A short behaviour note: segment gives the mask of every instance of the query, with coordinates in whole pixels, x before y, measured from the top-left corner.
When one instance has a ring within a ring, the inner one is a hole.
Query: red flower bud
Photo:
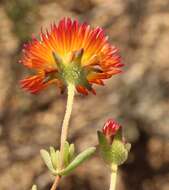
[[[123,135],[122,126],[112,119],[109,119],[104,125],[102,131],[98,131],[98,138],[101,156],[103,157],[104,161],[110,165],[113,165],[111,164],[118,166],[122,164],[127,160],[129,151],[130,151],[131,145],[131,144],[126,142]]]
[[[103,129],[102,130],[103,134],[108,138],[111,138],[115,136],[117,132],[122,126],[118,124],[115,120],[111,119],[107,120],[107,121],[104,125]]]

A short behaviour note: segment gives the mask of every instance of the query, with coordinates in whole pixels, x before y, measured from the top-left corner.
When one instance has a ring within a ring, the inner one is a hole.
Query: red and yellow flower
[[[107,37],[104,33],[103,29],[97,27],[93,29],[89,25],[85,23],[81,24],[76,20],[72,20],[69,18],[65,18],[60,21],[58,25],[55,24],[51,25],[50,31],[46,31],[45,33],[41,31],[40,35],[40,39],[33,38],[31,42],[25,45],[23,51],[23,56],[21,60],[21,63],[34,71],[35,73],[34,75],[25,79],[21,80],[21,87],[33,93],[37,93],[51,84],[55,84],[63,91],[65,86],[69,83],[73,83],[76,87],[77,91],[83,94],[87,95],[89,91],[95,93],[93,88],[93,84],[104,85],[103,80],[109,78],[113,75],[121,72],[122,63],[117,48],[109,44]]]

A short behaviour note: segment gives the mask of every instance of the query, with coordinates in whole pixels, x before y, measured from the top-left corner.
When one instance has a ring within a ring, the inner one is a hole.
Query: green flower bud
[[[121,126],[113,120],[111,119],[107,121],[104,126],[102,132],[98,131],[98,136],[100,151],[103,158],[105,162],[111,165],[113,164],[118,166],[122,164],[127,160],[131,145],[128,143],[124,142],[124,138],[122,134],[122,126]]]

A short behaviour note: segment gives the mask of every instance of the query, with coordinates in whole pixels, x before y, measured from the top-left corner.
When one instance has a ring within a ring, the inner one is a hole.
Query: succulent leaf
[[[86,160],[89,159],[92,154],[94,154],[94,153],[96,149],[95,147],[91,147],[87,149],[75,157],[75,159],[64,169],[60,172],[57,174],[62,175],[67,175],[71,172]]]
[[[58,150],[56,150],[56,163],[57,169],[60,165],[60,151]]]
[[[70,144],[69,151],[69,162],[70,162],[74,159],[75,155],[74,156],[75,152],[75,148],[74,144]]]
[[[69,144],[66,140],[64,147],[64,154],[63,156],[64,160],[64,166],[66,167],[69,163]]]
[[[54,148],[54,147],[51,146],[50,149],[50,153],[52,164],[55,170],[56,168],[57,170],[58,165],[57,164],[57,157],[56,152]]]
[[[55,173],[56,172],[52,164],[51,158],[49,154],[46,150],[42,149],[41,148],[40,153],[42,158],[49,170],[53,173]]]

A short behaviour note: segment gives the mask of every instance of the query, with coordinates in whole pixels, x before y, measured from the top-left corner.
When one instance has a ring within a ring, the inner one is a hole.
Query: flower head
[[[36,73],[34,75],[25,79],[21,81],[21,86],[32,93],[37,93],[51,84],[55,84],[63,91],[65,86],[69,83],[73,83],[76,87],[77,91],[83,94],[87,95],[89,91],[95,93],[95,92],[92,86],[93,84],[104,85],[103,80],[109,78],[113,75],[121,72],[120,66],[122,67],[121,61],[119,56],[118,49],[108,43],[107,37],[104,33],[103,29],[97,27],[93,29],[89,25],[85,23],[81,24],[76,20],[72,20],[69,18],[65,18],[60,21],[58,25],[55,24],[51,25],[50,31],[42,32],[42,30],[39,36],[41,39],[33,38],[31,42],[25,45],[23,51],[23,56],[20,62],[24,65],[33,70]]]

